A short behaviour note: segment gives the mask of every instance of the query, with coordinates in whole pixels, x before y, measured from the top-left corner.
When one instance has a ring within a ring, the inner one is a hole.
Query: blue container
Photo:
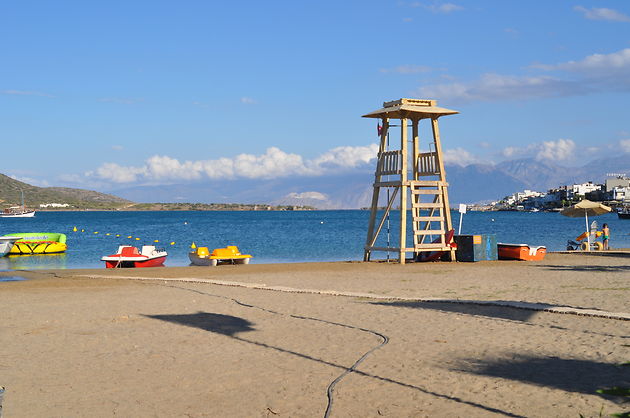
[[[457,245],[456,257],[458,262],[459,261],[473,262],[487,260],[498,260],[496,234],[483,234],[481,235],[456,235],[454,239]]]

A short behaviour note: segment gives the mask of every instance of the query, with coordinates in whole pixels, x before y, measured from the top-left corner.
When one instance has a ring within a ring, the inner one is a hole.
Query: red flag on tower
[[[377,125],[377,132],[380,137],[382,133],[382,128],[379,122]]]

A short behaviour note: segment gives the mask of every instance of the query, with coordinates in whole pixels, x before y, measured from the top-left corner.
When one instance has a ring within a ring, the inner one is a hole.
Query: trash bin
[[[456,257],[458,261],[474,262],[486,260],[498,260],[496,234],[482,234],[480,235],[455,235],[454,239],[457,245]]]

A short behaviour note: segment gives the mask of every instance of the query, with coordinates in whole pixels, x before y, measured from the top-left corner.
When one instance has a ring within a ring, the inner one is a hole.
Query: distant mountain
[[[560,186],[591,181],[595,183],[603,183],[608,173],[630,174],[630,153],[621,153],[613,156],[591,161],[580,167],[566,167],[550,162],[542,162],[532,158],[507,161],[496,165],[497,169],[523,182],[529,189],[543,191]]]
[[[76,208],[108,209],[115,208],[132,203],[131,201],[115,196],[89,190],[57,187],[37,187],[14,179],[0,173],[0,207],[6,207],[20,204],[23,192],[26,206],[36,208],[41,204],[46,203],[53,203],[68,204]]]
[[[371,206],[374,172],[363,170],[347,174],[312,177],[294,177],[266,180],[262,179],[250,180],[245,179],[213,181],[195,183],[160,186],[139,186],[111,191],[117,195],[141,202],[188,202],[211,203],[253,203],[279,205],[296,205],[311,206],[321,209],[351,209]],[[450,166],[446,167],[449,186],[450,203],[454,204],[462,202],[474,202],[497,199],[525,188],[526,184],[491,165],[470,165],[466,167]],[[381,206],[386,205],[386,192],[382,192],[379,202]]]
[[[502,162],[496,165],[496,169],[522,182],[527,189],[538,190],[546,190],[564,184],[573,183],[582,176],[582,170],[574,168],[570,169],[555,164],[550,162],[539,161],[532,158],[520,159]]]
[[[138,186],[113,190],[111,193],[140,202],[188,202],[211,203],[233,203],[312,206],[323,209],[355,208],[369,206],[371,199],[371,184],[373,180],[373,172],[360,171],[345,175],[310,177],[294,177],[271,179],[208,180],[203,182],[154,186]]]
[[[371,166],[350,173],[313,177],[292,177],[276,179],[248,179],[207,181],[194,183],[159,186],[139,186],[115,190],[111,193],[141,202],[253,203],[279,205],[300,205],[311,206],[321,209],[350,209],[370,206],[374,176]],[[508,161],[495,165],[474,164],[466,166],[450,165],[446,167],[449,195],[451,205],[495,200],[525,189],[543,191],[563,185],[589,181],[604,182],[607,173],[630,173],[630,154],[621,154],[613,157],[593,161],[581,167],[567,168],[551,162],[538,161],[532,158]],[[379,205],[385,205],[386,193],[382,193]]]
[[[505,196],[529,187],[528,183],[493,165],[472,164],[464,167],[456,165],[446,167],[447,179],[449,186],[449,199],[452,205],[459,203],[470,203],[493,200],[497,200]]]

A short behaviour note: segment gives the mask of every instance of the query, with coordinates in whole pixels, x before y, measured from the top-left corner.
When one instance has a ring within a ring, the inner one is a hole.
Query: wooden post
[[[413,153],[413,161],[412,165],[413,175],[412,177],[415,182],[419,179],[418,167],[419,149],[419,118],[415,117],[412,120]],[[420,210],[413,207],[415,203],[419,202],[421,198],[419,194],[411,195],[412,208],[412,224],[414,224],[413,230],[415,230],[420,226],[420,222],[418,220],[418,225],[414,225],[416,221],[413,218],[416,218],[420,216]],[[413,236],[414,244],[414,249],[418,242],[418,237],[414,232]],[[414,251],[414,257],[417,255]]]
[[[366,247],[364,251],[364,261],[369,261],[371,253],[367,247],[371,247],[375,240],[373,236],[374,232],[374,228],[378,206],[380,187],[373,186],[373,193],[371,205],[371,211],[366,242]],[[379,152],[377,158],[377,167],[382,153],[386,150],[386,144],[389,125],[389,119],[383,117],[382,122],[382,127],[380,141]],[[377,169],[374,182],[378,184],[381,180],[381,176]]]
[[[408,121],[405,115],[401,119],[401,178],[400,213],[400,237],[399,260],[399,264],[405,264],[406,252],[406,237],[407,227],[406,223],[407,217],[407,198],[408,186],[407,182],[408,176],[408,155],[407,151],[408,125]]]
[[[446,176],[442,154],[440,135],[437,117],[431,118],[433,135],[436,149],[436,156],[440,173],[440,181],[444,183],[441,187],[443,204],[443,216],[446,221],[446,225],[444,229],[448,232],[452,227],[452,222],[448,194],[446,186]],[[450,249],[451,261],[455,261],[456,254],[454,249]]]

